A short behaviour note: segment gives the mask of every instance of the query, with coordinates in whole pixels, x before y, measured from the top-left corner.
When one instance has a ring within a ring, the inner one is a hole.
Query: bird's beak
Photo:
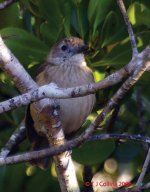
[[[80,52],[82,53],[88,50],[89,48],[90,47],[86,45],[82,45],[80,48]]]
[[[76,47],[75,47],[73,52],[75,53],[73,54],[81,53],[85,53],[89,48],[87,45],[83,44],[84,45],[80,45]]]
[[[87,45],[83,45],[79,47],[79,53],[83,53],[87,51],[89,48]]]

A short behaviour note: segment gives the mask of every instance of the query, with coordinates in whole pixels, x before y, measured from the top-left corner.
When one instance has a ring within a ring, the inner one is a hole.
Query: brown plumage
[[[67,88],[81,85],[88,84],[94,82],[92,72],[87,66],[84,58],[83,51],[87,48],[82,40],[78,38],[74,37],[64,39],[53,47],[44,64],[39,68],[39,71],[35,81],[40,85],[48,84],[48,83],[52,82],[56,83],[59,87],[63,88]],[[59,99],[58,102],[60,106],[60,116],[64,131],[65,135],[67,135],[77,131],[81,127],[84,122],[86,118],[90,113],[92,109],[95,102],[95,95],[91,94],[83,97],[72,98],[66,99]],[[41,127],[39,120],[36,115],[36,111],[32,103],[27,113],[26,124],[29,131],[29,137],[31,141],[33,140],[30,135],[35,132],[39,134]],[[34,149],[40,148],[38,147],[43,143],[43,138],[39,139],[35,138],[34,141]],[[33,130],[32,130],[31,121],[33,124]],[[30,127],[29,124],[29,118],[30,120]],[[47,141],[45,141],[47,145]],[[40,138],[39,136],[36,137]]]

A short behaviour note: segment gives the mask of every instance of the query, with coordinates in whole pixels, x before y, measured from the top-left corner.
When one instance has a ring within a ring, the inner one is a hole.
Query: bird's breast
[[[59,66],[54,66],[48,67],[42,72],[37,76],[37,83],[40,85],[47,84],[51,82],[52,82],[56,83],[59,87],[63,88],[67,88],[72,87],[93,83],[94,81],[93,77],[92,72],[87,66],[75,66],[61,65]],[[64,130],[65,133],[68,134],[75,131],[79,129],[85,120],[86,118],[90,113],[92,109],[95,102],[95,96],[96,95],[92,94],[86,96],[74,98],[64,99],[58,99],[58,102],[60,106],[60,116]]]

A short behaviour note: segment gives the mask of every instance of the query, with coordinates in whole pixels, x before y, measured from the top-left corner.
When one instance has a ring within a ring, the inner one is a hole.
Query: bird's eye
[[[67,46],[65,45],[64,45],[60,48],[64,51],[67,50]]]

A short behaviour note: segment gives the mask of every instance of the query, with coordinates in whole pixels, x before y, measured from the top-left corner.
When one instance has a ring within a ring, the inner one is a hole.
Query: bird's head
[[[56,65],[66,64],[71,65],[75,64],[76,65],[85,65],[84,54],[83,54],[88,48],[88,46],[84,44],[83,40],[79,38],[75,37],[69,37],[64,39],[52,47],[52,48],[49,55],[48,56],[47,61],[52,63]]]

